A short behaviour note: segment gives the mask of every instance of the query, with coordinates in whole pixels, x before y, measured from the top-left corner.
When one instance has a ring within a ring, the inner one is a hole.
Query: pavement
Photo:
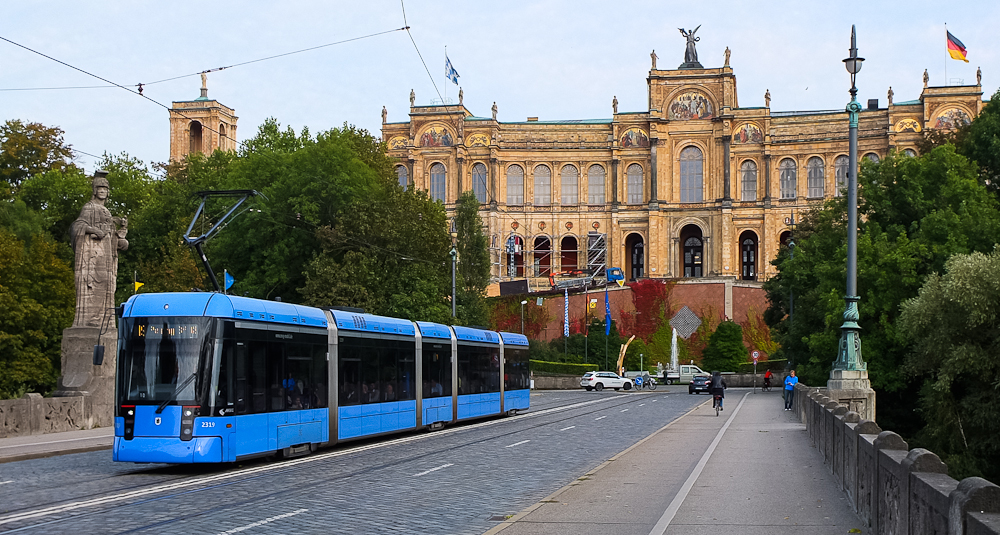
[[[724,411],[717,417],[709,399],[688,413],[559,490],[487,532],[491,535],[576,534],[625,532],[655,535],[694,534],[794,534],[798,535],[859,533],[868,531],[837,486],[820,453],[811,444],[805,427],[791,411],[784,411],[780,390],[767,393],[735,390],[727,393]]]
[[[47,457],[72,453],[78,453],[112,448],[114,433],[113,427],[86,430],[81,430],[47,434],[0,438],[0,463]]]

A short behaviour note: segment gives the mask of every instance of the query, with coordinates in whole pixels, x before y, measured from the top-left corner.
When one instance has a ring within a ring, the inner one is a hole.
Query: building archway
[[[637,280],[645,276],[645,250],[643,237],[637,233],[632,233],[627,236],[625,240],[625,248],[626,252],[625,263],[626,261],[625,269],[630,281]]]
[[[681,231],[680,236],[680,240],[682,252],[682,270],[681,272],[683,277],[704,277],[704,241],[701,229],[695,225],[687,225]]]
[[[741,280],[757,280],[758,252],[758,239],[755,232],[748,230],[742,233],[740,237]]]
[[[536,277],[548,277],[551,273],[551,243],[549,237],[545,236],[540,236],[534,239],[533,256],[533,267],[532,274]]]
[[[573,271],[579,269],[579,256],[578,242],[576,238],[572,236],[566,236],[561,240],[560,247],[560,263],[562,271]]]

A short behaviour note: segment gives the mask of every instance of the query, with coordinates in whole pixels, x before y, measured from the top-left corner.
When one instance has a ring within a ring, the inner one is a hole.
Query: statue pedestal
[[[52,396],[59,397],[70,397],[81,396],[85,397],[86,428],[113,426],[115,379],[117,352],[117,329],[100,335],[100,327],[71,327],[63,331],[61,358],[62,373],[58,387]],[[101,366],[93,366],[93,351],[96,344],[105,345],[104,360]]]
[[[849,370],[832,370],[827,385],[826,395],[831,399],[847,407],[851,411],[857,412],[862,419],[875,421],[875,392],[871,387],[867,371]]]

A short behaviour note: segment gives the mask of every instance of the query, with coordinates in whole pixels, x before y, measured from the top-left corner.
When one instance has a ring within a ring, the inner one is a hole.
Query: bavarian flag
[[[968,63],[967,56],[967,51],[965,45],[960,40],[953,36],[950,32],[946,30],[947,36],[947,43],[948,51],[952,59],[961,60]]]

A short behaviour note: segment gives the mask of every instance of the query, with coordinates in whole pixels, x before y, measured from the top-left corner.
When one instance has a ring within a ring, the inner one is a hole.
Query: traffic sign
[[[751,354],[753,362],[756,365],[760,356],[760,352],[757,350],[753,350]]]

